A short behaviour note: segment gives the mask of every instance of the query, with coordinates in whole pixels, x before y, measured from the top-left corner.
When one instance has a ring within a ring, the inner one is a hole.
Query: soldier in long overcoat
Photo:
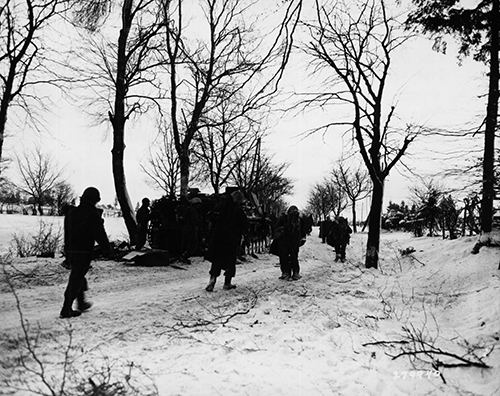
[[[213,291],[216,281],[222,270],[224,270],[225,280],[223,290],[229,290],[237,287],[231,283],[236,271],[236,262],[240,249],[242,237],[247,231],[248,227],[248,221],[241,205],[244,199],[243,194],[239,191],[235,191],[230,194],[224,194],[212,214],[211,227],[206,258],[211,262],[210,279],[206,289],[208,291]]]

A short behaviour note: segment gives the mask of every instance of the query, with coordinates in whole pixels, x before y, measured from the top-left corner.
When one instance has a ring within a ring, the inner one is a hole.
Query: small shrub
[[[60,246],[62,241],[62,233],[60,228],[54,230],[53,224],[48,224],[41,221],[39,227],[38,233],[34,237],[35,244],[37,251],[37,256],[44,257],[54,257],[56,252],[58,252]]]
[[[30,237],[29,237],[24,234],[17,235],[19,234],[14,233],[12,237],[10,250],[13,255],[20,257],[28,257],[35,256],[36,253],[33,242]]]
[[[34,256],[41,257],[55,257],[55,255],[59,250],[62,240],[62,233],[60,228],[54,230],[54,226],[41,220],[39,224],[39,229],[35,235],[17,234],[13,234],[11,245],[11,252],[19,257],[30,257]]]

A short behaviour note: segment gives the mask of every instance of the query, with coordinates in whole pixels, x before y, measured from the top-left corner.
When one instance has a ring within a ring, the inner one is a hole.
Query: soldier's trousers
[[[90,268],[91,256],[90,254],[68,254],[67,259],[71,267],[68,283],[64,295],[64,300],[63,309],[67,310],[71,310],[74,299],[77,299],[78,303],[83,303],[85,298],[85,292],[88,288],[88,284],[85,276]]]
[[[211,276],[218,277],[221,273],[223,269],[225,277],[231,278],[235,276],[236,268],[236,262],[237,256],[223,256],[221,257],[217,257],[213,259],[211,267],[209,273]]]
[[[137,233],[137,243],[135,247],[137,251],[144,247],[145,244],[147,240],[147,225],[141,225],[143,224],[139,225],[138,224]]]
[[[299,274],[300,270],[299,262],[298,261],[298,256],[299,250],[297,247],[296,249],[292,249],[282,252],[279,257],[280,259],[280,265],[282,273],[288,275],[295,274]]]
[[[335,247],[336,256],[337,256],[342,260],[344,260],[346,257],[346,244],[344,243],[338,243]]]

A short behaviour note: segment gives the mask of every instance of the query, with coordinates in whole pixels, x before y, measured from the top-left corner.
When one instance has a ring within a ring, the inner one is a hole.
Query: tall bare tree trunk
[[[494,188],[494,157],[495,135],[497,124],[498,111],[499,89],[499,27],[500,23],[499,18],[500,13],[499,0],[493,0],[491,13],[490,56],[489,88],[488,97],[484,147],[483,170],[483,190],[481,206],[481,233],[489,233],[492,229],[493,207],[493,202],[495,193]]]
[[[17,54],[13,51],[12,53],[8,52],[9,58],[9,63],[7,76],[3,75],[2,77],[4,84],[0,105],[0,163],[1,163],[3,152],[3,146],[5,135],[5,130],[6,126],[8,109],[15,96],[19,94],[19,91],[24,84],[21,84],[18,88],[14,88],[14,86],[16,75],[22,76],[22,73],[18,69],[18,65],[26,55],[26,52],[33,39],[34,31],[33,15],[31,11],[29,14],[29,27],[26,37],[19,42],[22,44]],[[11,43],[13,37],[12,34],[13,30],[7,34],[7,40]],[[26,74],[25,76],[21,80],[25,81]],[[32,63],[30,59],[28,63]]]
[[[5,130],[7,121],[7,113],[9,102],[7,99],[7,94],[5,91],[1,100],[0,105],[0,162],[2,159],[4,138],[5,134]],[[6,84],[5,90],[6,92],[8,88]]]
[[[117,63],[117,70],[115,87],[116,89],[115,93],[114,114],[110,116],[113,128],[112,167],[116,194],[128,232],[131,245],[136,243],[137,225],[133,209],[126,186],[124,167],[123,163],[125,146],[124,139],[125,124],[126,120],[125,111],[125,102],[126,90],[125,79],[127,59],[126,56],[126,50],[128,35],[130,30],[132,19],[131,14],[132,0],[125,0],[122,9],[122,27],[118,40]]]
[[[14,80],[16,73],[17,62],[12,61],[10,64],[8,73],[4,81],[4,86],[0,103],[0,164],[3,158],[3,145],[5,136],[5,132],[7,121],[8,109],[11,102],[14,96],[12,94],[14,87]]]
[[[355,233],[357,232],[357,228],[356,221],[357,223],[356,213],[356,209],[355,204],[356,206],[356,200],[352,200],[352,216],[353,232]]]
[[[188,192],[189,185],[190,165],[189,153],[187,149],[183,147],[181,154],[179,157],[180,173],[180,196],[187,196]]]
[[[373,185],[372,196],[368,224],[369,229],[368,231],[367,248],[365,262],[365,268],[378,268],[378,263],[380,239],[381,216],[382,210],[383,200],[384,180],[378,181],[372,179]]]

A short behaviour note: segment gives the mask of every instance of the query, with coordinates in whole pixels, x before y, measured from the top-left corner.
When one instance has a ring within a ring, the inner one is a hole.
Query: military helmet
[[[98,189],[94,187],[89,187],[84,190],[84,191],[81,197],[80,198],[80,202],[83,203],[93,205],[97,204],[100,200],[100,194]]]

